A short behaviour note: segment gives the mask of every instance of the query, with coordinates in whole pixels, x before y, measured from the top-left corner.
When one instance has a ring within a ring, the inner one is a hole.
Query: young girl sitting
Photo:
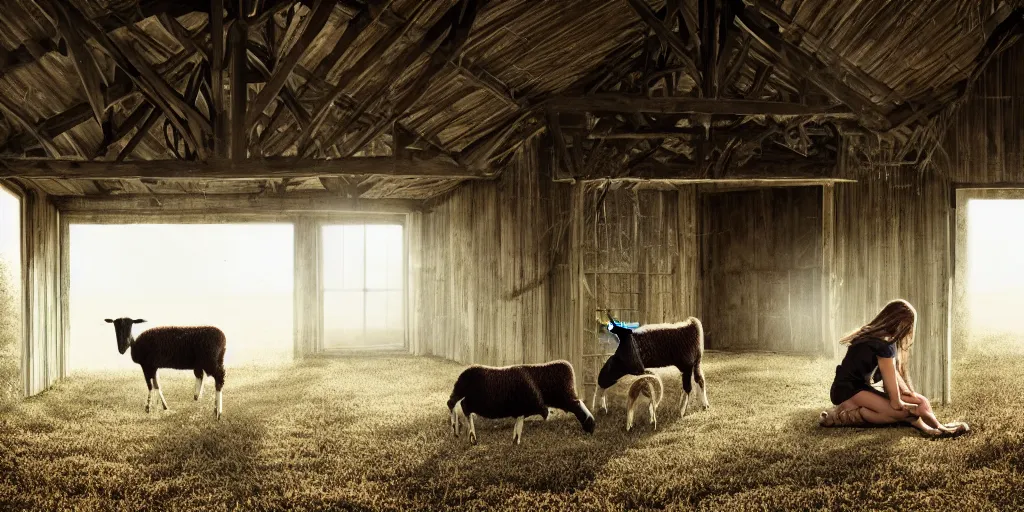
[[[907,364],[916,326],[916,310],[905,300],[895,300],[888,303],[872,321],[843,338],[840,343],[848,345],[847,353],[836,371],[836,375],[830,391],[830,398],[836,408],[821,413],[820,422],[821,426],[837,426],[907,422],[929,437],[956,436],[970,432],[967,423],[942,424],[938,421],[927,398],[913,390],[907,371]],[[879,381],[879,373],[885,392],[877,390],[872,384]]]

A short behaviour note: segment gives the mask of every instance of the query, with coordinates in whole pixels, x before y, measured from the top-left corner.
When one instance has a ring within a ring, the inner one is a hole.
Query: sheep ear
[[[133,323],[144,323],[147,321],[143,319],[136,319],[132,321],[134,322]]]
[[[108,319],[103,320],[107,323],[113,323],[113,320],[108,318]]]

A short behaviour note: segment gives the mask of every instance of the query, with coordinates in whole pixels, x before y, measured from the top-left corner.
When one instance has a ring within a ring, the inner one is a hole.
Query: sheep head
[[[144,323],[145,319],[133,319],[125,317],[114,319],[105,319],[105,322],[114,324],[115,331],[119,353],[124,354],[134,341],[131,332],[133,325],[137,323]]]

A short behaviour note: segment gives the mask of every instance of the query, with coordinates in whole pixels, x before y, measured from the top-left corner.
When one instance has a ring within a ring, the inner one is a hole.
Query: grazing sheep
[[[104,320],[114,325],[119,351],[123,355],[130,347],[132,360],[141,366],[149,391],[145,412],[150,412],[152,393],[155,388],[165,411],[169,408],[160,388],[157,372],[159,368],[193,370],[196,377],[194,399],[198,401],[202,394],[204,372],[214,378],[216,389],[216,401],[215,412],[218,419],[222,417],[222,391],[225,375],[223,360],[226,348],[226,337],[219,328],[208,326],[186,327],[154,327],[143,332],[136,338],[130,333],[134,324],[146,322],[141,319],[119,318]]]
[[[656,431],[657,424],[656,410],[663,396],[663,385],[660,377],[652,372],[648,371],[643,375],[633,381],[630,386],[627,395],[627,414],[626,431],[628,432],[632,427],[634,415],[634,410],[637,404],[640,394],[648,398],[648,410],[649,422]]]
[[[703,331],[701,322],[692,316],[685,321],[672,324],[649,324],[636,329],[626,328],[609,316],[611,332],[617,336],[620,343],[615,352],[605,363],[598,376],[598,386],[593,397],[592,407],[596,408],[597,401],[600,396],[602,411],[607,412],[606,390],[627,374],[640,375],[648,368],[675,366],[682,374],[683,393],[680,402],[680,418],[685,415],[693,382],[697,385],[704,410],[710,407],[707,399],[704,375],[701,367]]]
[[[516,418],[513,436],[513,444],[520,444],[525,417],[538,415],[547,420],[549,408],[558,409],[574,414],[586,432],[593,433],[596,420],[576,394],[573,366],[567,361],[561,360],[546,363],[494,367],[474,365],[464,370],[459,376],[447,403],[453,434],[459,437],[460,427],[468,423],[469,438],[473,445],[477,443],[474,421],[474,415],[495,419],[512,417]]]

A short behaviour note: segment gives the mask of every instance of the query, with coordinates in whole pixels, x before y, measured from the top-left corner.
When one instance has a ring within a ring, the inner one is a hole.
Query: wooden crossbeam
[[[135,221],[144,220],[140,215],[148,214],[191,213],[208,215],[253,213],[258,214],[276,214],[294,212],[330,212],[343,211],[367,213],[405,213],[420,210],[421,201],[394,199],[353,199],[330,191],[307,191],[272,195],[266,194],[218,194],[196,195],[187,194],[139,195],[134,194],[99,196],[65,196],[52,198],[53,203],[62,214],[74,216],[78,219],[91,215],[104,216],[123,214],[128,215]]]
[[[590,96],[576,97],[557,97],[550,100],[550,108],[556,111],[582,113],[596,111],[630,113],[640,112],[664,114],[685,114],[690,113],[732,115],[820,115],[838,117],[851,117],[849,110],[834,107],[807,105],[780,102],[719,98],[665,97],[652,98],[612,93],[604,93]]]
[[[808,159],[795,159],[791,161],[769,162],[754,162],[742,167],[727,167],[720,175],[712,176],[710,166],[702,166],[695,163],[673,164],[665,164],[650,159],[635,165],[628,176],[610,175],[597,176],[588,175],[585,180],[598,180],[613,179],[670,181],[684,183],[710,183],[722,181],[744,181],[761,180],[765,181],[798,180],[844,181],[837,173],[837,162]]]
[[[49,159],[0,159],[0,178],[97,179],[199,179],[244,180],[282,178],[305,178],[346,175],[374,175],[394,177],[425,177],[463,179],[475,179],[492,177],[488,173],[466,169],[445,158],[424,160],[412,158],[399,160],[389,157],[354,157],[328,160],[318,160],[295,158],[250,159],[239,162],[224,160],[211,160],[207,162],[174,160],[137,161],[119,162],[53,160]]]

